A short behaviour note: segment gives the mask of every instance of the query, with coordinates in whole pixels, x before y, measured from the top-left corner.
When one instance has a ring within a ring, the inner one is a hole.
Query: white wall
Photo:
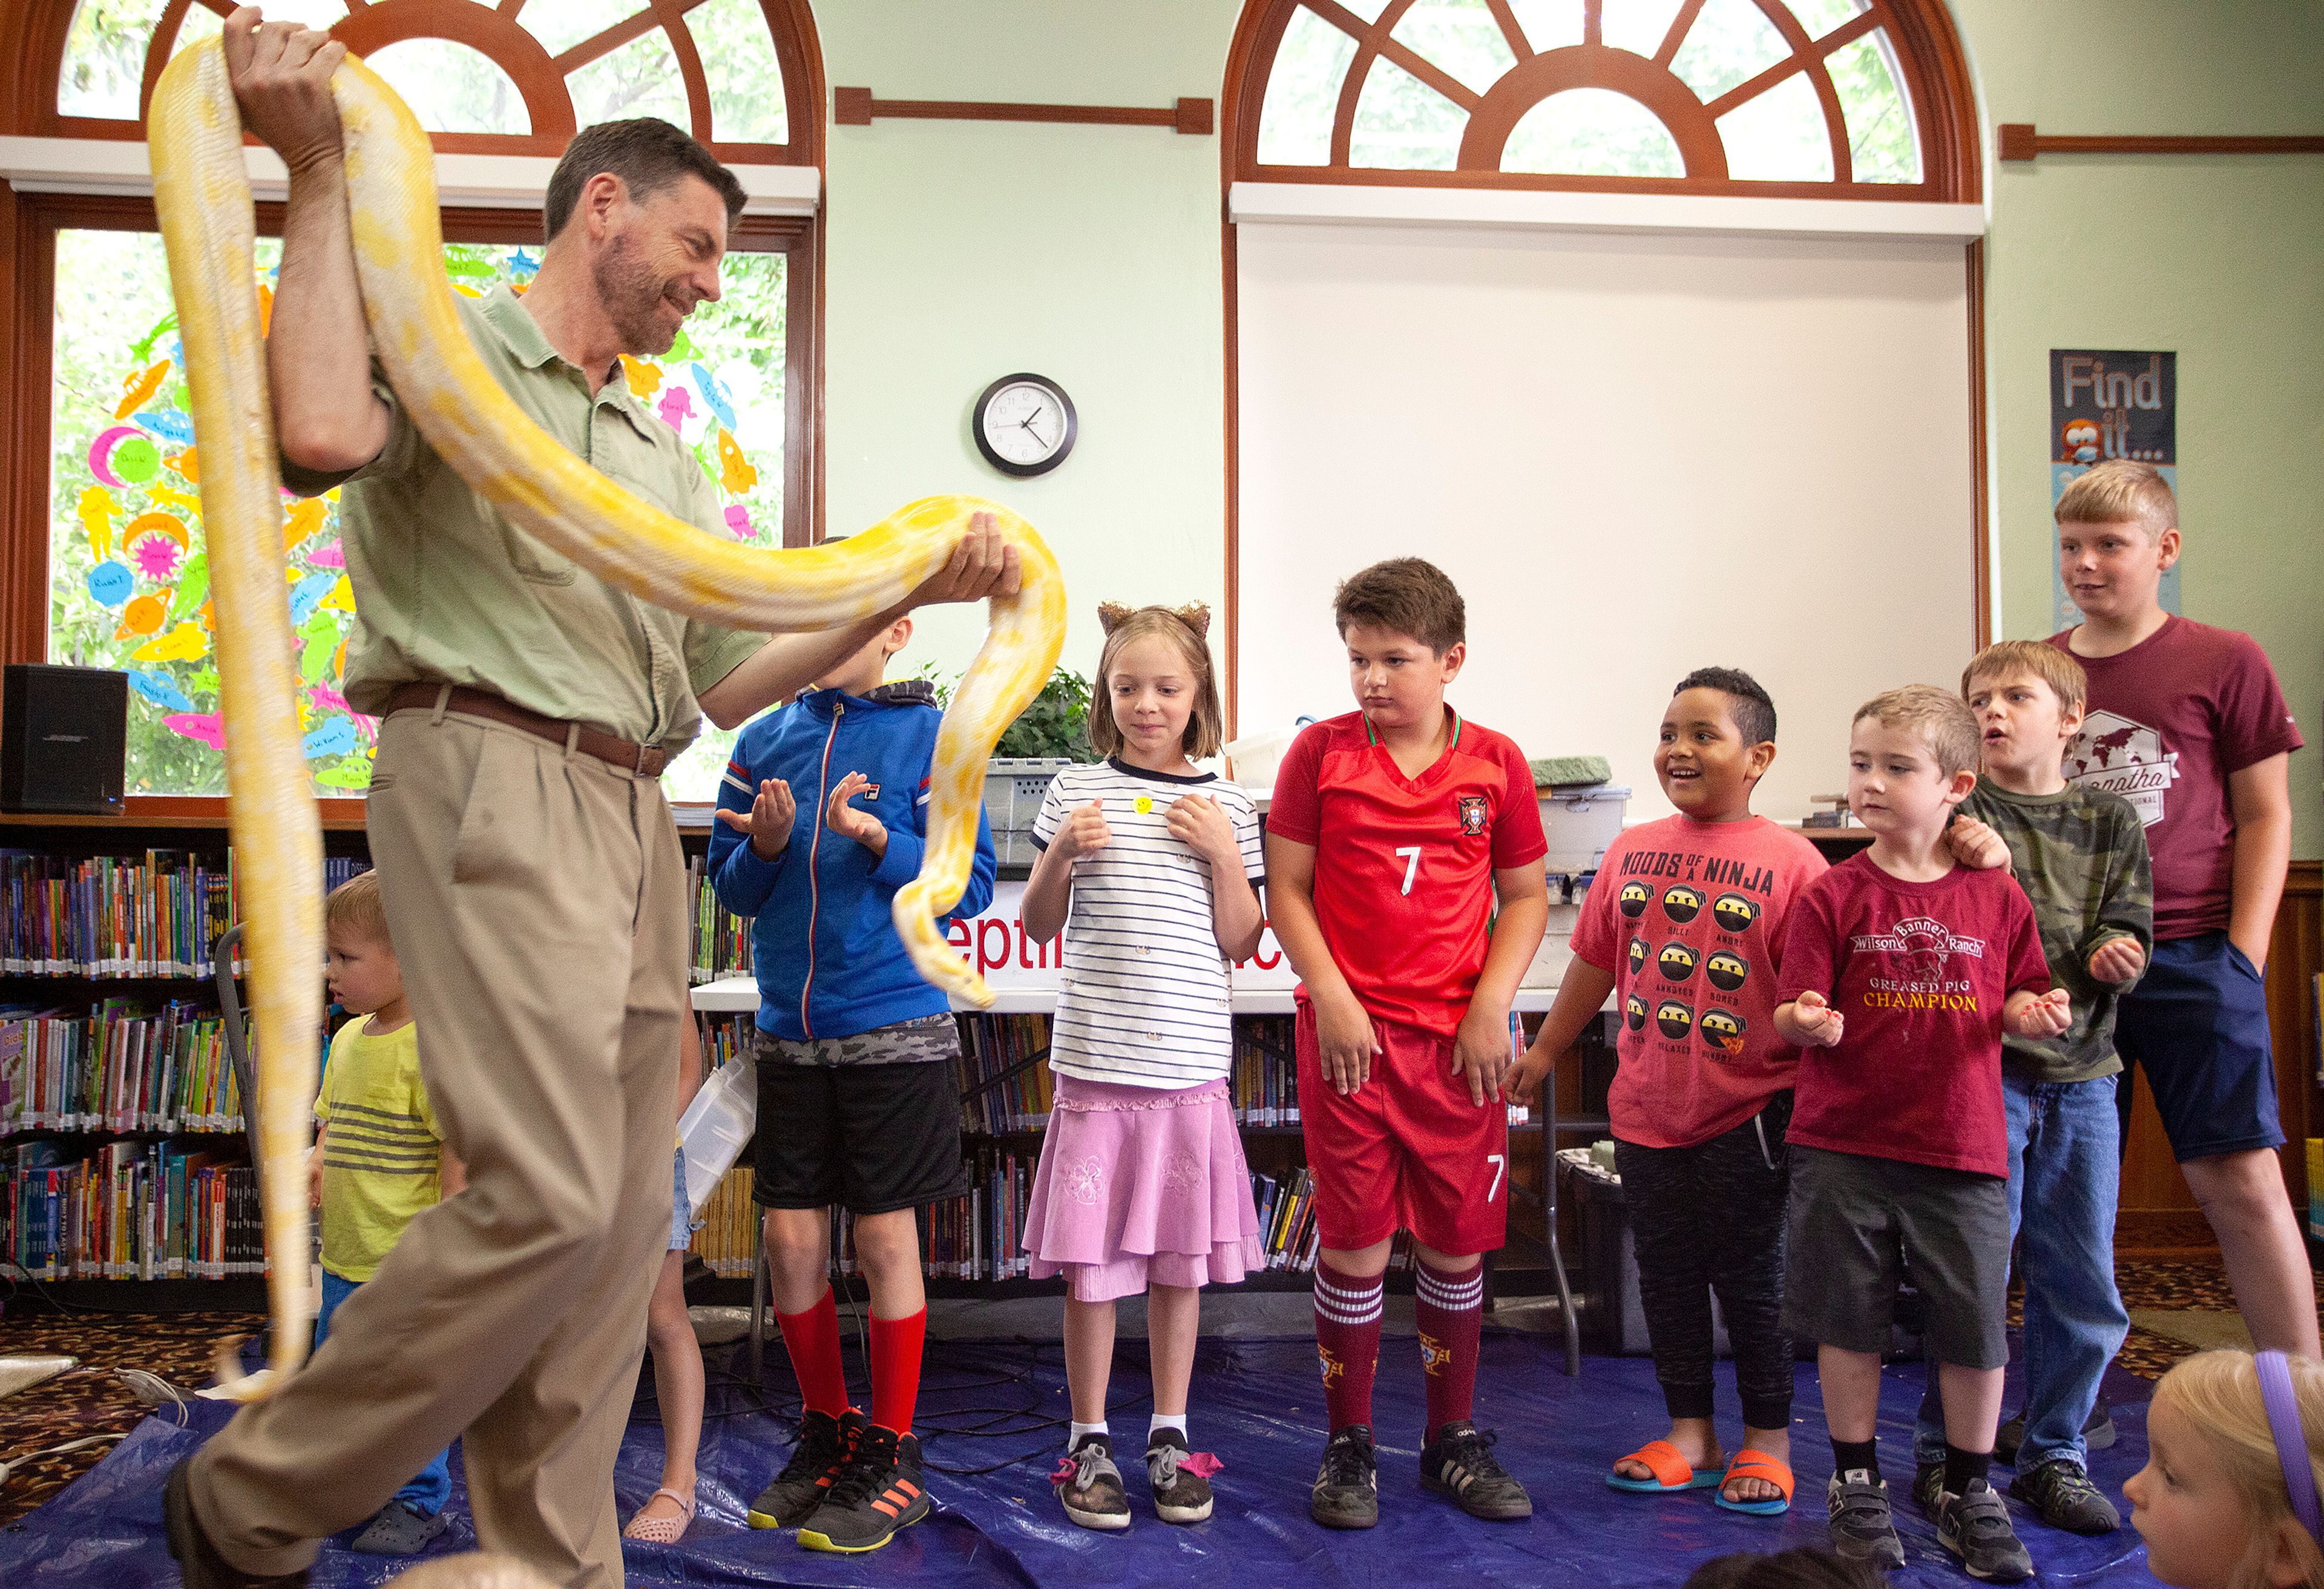
[[[1738,665],[1765,682],[1779,707],[1781,754],[1757,801],[1764,814],[1796,820],[1812,795],[1843,789],[1849,716],[1868,695],[1897,683],[1956,681],[1974,637],[1965,270],[1960,245],[1245,225],[1240,228],[1241,732],[1351,706],[1329,609],[1335,581],[1377,558],[1422,554],[1445,568],[1467,599],[1472,659],[1450,698],[1537,756],[1602,753],[1634,791],[1631,818],[1667,813],[1650,769],[1655,730],[1674,682],[1694,666]]]

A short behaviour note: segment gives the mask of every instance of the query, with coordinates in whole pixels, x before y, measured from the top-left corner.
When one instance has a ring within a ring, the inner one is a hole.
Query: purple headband
[[[2273,1435],[2291,1509],[2312,1538],[2324,1546],[2324,1509],[2319,1501],[2300,1411],[2284,1353],[2266,1350],[2255,1355],[2257,1380]]]

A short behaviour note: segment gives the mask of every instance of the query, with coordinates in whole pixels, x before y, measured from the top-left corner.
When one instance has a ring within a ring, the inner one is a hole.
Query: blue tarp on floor
[[[1382,1524],[1368,1533],[1333,1534],[1309,1522],[1305,1503],[1320,1452],[1322,1417],[1312,1341],[1205,1340],[1195,1367],[1193,1444],[1223,1458],[1214,1519],[1192,1529],[1156,1521],[1140,1482],[1147,1408],[1142,1343],[1124,1342],[1114,1383],[1114,1426],[1132,1496],[1133,1525],[1125,1534],[1096,1535],[1065,1522],[1047,1484],[1063,1432],[1031,1425],[1067,1412],[1059,1348],[1019,1343],[930,1343],[920,1418],[930,1464],[961,1469],[1009,1464],[979,1477],[930,1474],[936,1512],[875,1556],[845,1558],[803,1551],[789,1535],[748,1530],[743,1510],[785,1454],[796,1397],[776,1346],[765,1399],[735,1374],[742,1355],[712,1353],[713,1385],[701,1457],[700,1518],[678,1546],[630,1546],[626,1571],[631,1585],[926,1585],[929,1589],[1236,1581],[1244,1585],[1393,1586],[1468,1581],[1516,1584],[1672,1585],[1715,1555],[1823,1543],[1822,1488],[1831,1468],[1812,1369],[1803,1366],[1794,1417],[1799,1502],[1785,1518],[1746,1518],[1715,1509],[1710,1491],[1658,1498],[1616,1493],[1601,1482],[1609,1459],[1667,1427],[1647,1361],[1587,1358],[1580,1380],[1567,1380],[1552,1343],[1528,1335],[1487,1335],[1480,1409],[1500,1435],[1499,1455],[1533,1492],[1536,1515],[1526,1524],[1478,1523],[1417,1487],[1420,1371],[1410,1339],[1384,1342],[1379,1394]],[[189,1428],[155,1417],[66,1493],[0,1534],[0,1583],[124,1589],[179,1583],[161,1540],[160,1491],[168,1467],[225,1422],[226,1409],[201,1402]],[[1882,1447],[1911,1564],[1892,1583],[1954,1588],[1969,1584],[1909,1502],[1909,1427],[1921,1391],[1919,1368],[1890,1369],[1883,1396]],[[2135,1530],[2089,1540],[2048,1529],[2012,1506],[2044,1582],[2152,1585]],[[2128,1513],[2120,1485],[2144,1462],[2144,1381],[2116,1371],[2108,1380],[2121,1439],[2092,1460],[2093,1478]],[[641,1392],[615,1481],[625,1518],[658,1483],[661,1436],[650,1393]],[[313,1578],[318,1587],[383,1584],[407,1565],[327,1548]],[[452,1527],[430,1554],[474,1546],[456,1459]]]

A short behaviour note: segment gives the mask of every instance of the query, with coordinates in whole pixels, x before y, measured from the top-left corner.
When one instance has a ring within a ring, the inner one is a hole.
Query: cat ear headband
[[[1206,641],[1211,620],[1211,611],[1207,604],[1196,602],[1165,610],[1187,626],[1198,639]],[[1102,631],[1109,636],[1138,610],[1118,603],[1108,602],[1100,604],[1098,614]]]

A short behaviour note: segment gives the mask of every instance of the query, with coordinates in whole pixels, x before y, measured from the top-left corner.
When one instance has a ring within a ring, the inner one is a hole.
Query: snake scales
[[[988,636],[954,695],[936,743],[924,869],[893,901],[897,927],[916,965],[932,983],[982,1006],[992,996],[937,930],[938,913],[959,900],[973,860],[985,761],[1001,732],[1046,684],[1063,645],[1065,596],[1056,559],[1028,523],[1002,507],[964,495],[926,498],[839,544],[772,551],[723,540],[628,494],[540,431],[498,386],[467,340],[444,273],[431,143],[410,110],[374,72],[348,56],[330,81],[345,136],[344,169],[364,307],[375,355],[423,437],[479,493],[527,531],[612,584],[685,615],[761,632],[822,632],[891,607],[945,564],[973,512],[990,511],[1021,561],[1021,592],[991,599]],[[157,204],[177,305],[201,467],[202,520],[209,554],[232,829],[237,846],[257,1067],[263,1217],[273,1330],[268,1371],[244,1377],[229,1359],[219,1365],[225,1394],[255,1400],[304,1361],[309,1328],[305,1151],[321,1020],[322,873],[319,823],[300,746],[293,638],[285,596],[280,481],[253,271],[254,214],[244,163],[241,120],[219,45],[210,41],[178,54],[157,84],[149,120]]]

